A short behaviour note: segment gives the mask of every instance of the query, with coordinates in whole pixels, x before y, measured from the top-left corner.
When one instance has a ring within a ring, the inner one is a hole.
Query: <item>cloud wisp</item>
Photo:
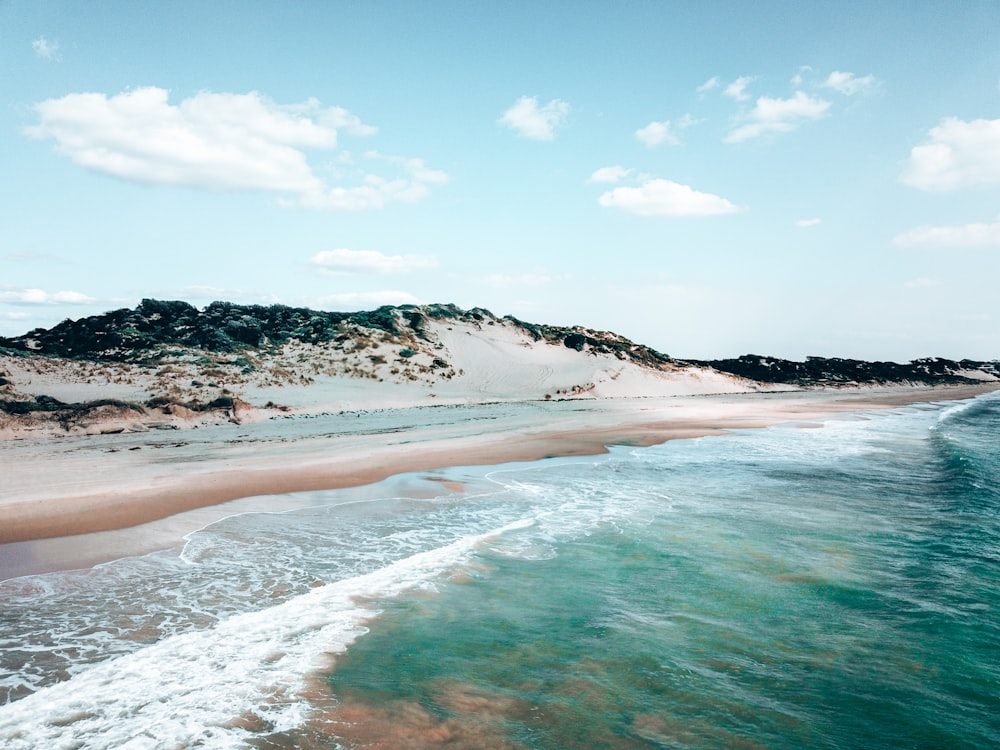
[[[721,83],[719,76],[713,76],[697,87],[696,92],[700,94],[704,94],[719,87]]]
[[[834,90],[846,96],[852,96],[870,93],[878,87],[878,81],[873,75],[857,76],[851,72],[833,71],[820,86]]]
[[[913,148],[899,178],[902,183],[922,190],[943,192],[966,188],[979,188],[1000,185],[1000,119],[989,120],[981,119],[966,121],[953,117],[948,117],[929,131],[927,142]]]
[[[340,248],[318,252],[309,261],[323,272],[333,275],[377,274],[381,275],[410,273],[416,271],[437,268],[439,264],[438,260],[432,256],[410,255],[386,255],[377,251]]]
[[[749,100],[752,97],[745,91],[754,78],[750,76],[741,76],[726,86],[723,90],[723,95],[740,102]]]
[[[43,36],[32,42],[32,48],[36,56],[44,60],[57,62],[61,60],[61,56],[59,52],[59,46],[58,42],[48,40]]]
[[[55,150],[86,169],[135,183],[178,186],[212,190],[261,190],[296,196],[281,204],[326,209],[353,210],[380,207],[391,201],[413,202],[428,194],[428,183],[441,183],[447,176],[436,170],[428,170],[421,160],[400,158],[393,166],[403,169],[403,176],[363,175],[360,185],[345,187],[328,185],[312,170],[306,153],[311,150],[336,150],[340,132],[359,137],[375,135],[377,129],[341,107],[324,107],[315,99],[292,105],[280,105],[254,91],[246,94],[201,92],[175,105],[169,102],[169,92],[159,87],[144,87],[109,96],[99,93],[76,93],[41,102],[33,106],[40,122],[24,130],[30,138],[55,140]]]
[[[758,98],[753,109],[739,119],[743,124],[736,126],[723,140],[727,143],[738,143],[771,134],[792,132],[805,122],[814,121],[825,117],[831,105],[829,101],[810,96],[798,90],[792,97],[785,99],[766,97]]]
[[[24,305],[91,304],[97,302],[95,298],[77,291],[65,291],[49,292],[39,288],[28,288],[24,289],[0,289],[0,302],[11,304]]]
[[[554,139],[556,130],[565,125],[571,108],[569,104],[559,99],[554,99],[541,106],[537,97],[522,96],[499,118],[499,122],[513,130],[522,137],[533,140],[550,141]]]
[[[616,165],[596,169],[585,182],[588,183],[616,183],[627,177],[633,173],[633,169]]]
[[[922,225],[906,231],[894,237],[892,241],[893,245],[903,248],[962,248],[966,249],[989,248],[1000,248],[1000,222],[992,223],[975,223],[962,225],[942,226]]]

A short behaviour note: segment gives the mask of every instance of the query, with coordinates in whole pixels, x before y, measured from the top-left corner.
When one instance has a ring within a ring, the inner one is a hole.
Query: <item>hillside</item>
[[[101,432],[185,426],[226,419],[239,422],[282,414],[492,401],[663,396],[868,384],[908,384],[935,385],[996,380],[1000,369],[996,363],[923,359],[906,365],[812,358],[803,364],[754,355],[719,361],[681,361],[607,331],[533,324],[482,309],[462,310],[453,305],[400,306],[355,313],[326,312],[283,306],[244,306],[218,301],[200,311],[186,302],[145,300],[139,305],[0,340],[0,432],[17,435],[32,431]]]

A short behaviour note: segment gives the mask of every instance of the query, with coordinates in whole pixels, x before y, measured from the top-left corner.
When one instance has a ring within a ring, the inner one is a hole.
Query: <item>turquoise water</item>
[[[615,448],[609,456],[437,474],[434,479],[465,483],[467,490],[360,502],[343,493],[315,493],[314,507],[281,514],[245,514],[192,534],[184,550],[124,560],[88,571],[17,579],[0,584],[0,702],[0,736],[9,747],[702,748],[988,748],[1000,744],[1000,398],[989,395],[969,402],[933,404],[846,416],[810,430],[786,426],[636,449]]]

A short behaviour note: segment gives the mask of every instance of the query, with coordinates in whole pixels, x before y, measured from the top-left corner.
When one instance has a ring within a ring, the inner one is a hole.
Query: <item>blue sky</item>
[[[347,310],[410,302],[451,302],[535,321],[612,330],[677,357],[721,357],[751,352],[796,358],[812,355],[905,360],[926,356],[1000,358],[1000,2],[632,2],[628,3],[46,2],[0,1],[0,334],[10,335],[157,297],[204,305],[218,299]]]

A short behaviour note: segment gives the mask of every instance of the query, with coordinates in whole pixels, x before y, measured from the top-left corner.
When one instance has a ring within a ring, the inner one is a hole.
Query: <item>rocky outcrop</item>
[[[75,434],[107,434],[129,431],[145,431],[143,421],[148,414],[142,405],[111,399],[107,399],[81,403],[64,403],[50,396],[40,395],[32,399],[0,400],[0,432],[19,434],[37,431],[58,431]]]
[[[159,398],[140,404],[113,399],[105,399],[76,403],[65,403],[50,396],[40,395],[33,398],[0,399],[0,437],[19,437],[34,433],[59,434],[112,434],[126,432],[143,432],[153,429],[171,429],[181,426],[229,421],[238,424],[255,419],[261,410],[239,398],[221,397],[208,403],[177,403]]]
[[[525,322],[511,316],[500,318],[484,308],[463,310],[452,304],[385,306],[372,311],[350,313],[328,312],[278,305],[264,306],[214,302],[201,311],[186,302],[145,299],[134,309],[121,309],[77,320],[67,320],[50,329],[36,329],[16,338],[0,338],[0,349],[78,360],[145,363],[166,360],[178,347],[215,354],[273,350],[291,341],[309,345],[367,339],[378,332],[412,351],[421,350],[421,342],[431,344],[427,322],[453,320],[477,325],[512,325],[524,331],[530,338],[592,354],[607,354],[654,369],[673,368],[681,364],[666,355],[618,335],[581,327],[558,327]]]
[[[878,361],[873,362],[838,358],[808,357],[803,363],[759,355],[748,354],[738,358],[708,361],[689,361],[695,365],[711,367],[716,370],[763,383],[777,383],[808,387],[822,386],[905,384],[938,385],[982,382],[1000,378],[1000,362],[955,361],[941,358],[918,359],[906,364]]]

